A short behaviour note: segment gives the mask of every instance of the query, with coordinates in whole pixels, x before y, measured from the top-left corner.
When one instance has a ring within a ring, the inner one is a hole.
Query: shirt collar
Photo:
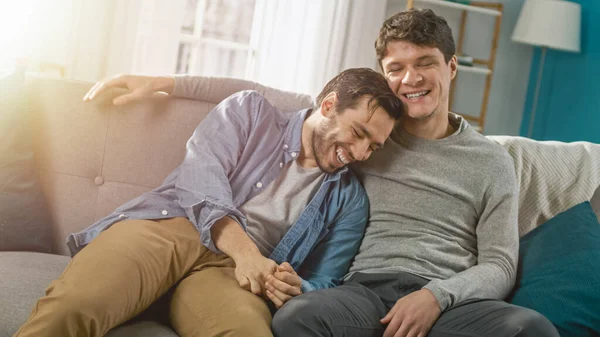
[[[310,108],[299,111],[292,116],[285,132],[284,139],[284,151],[288,153],[294,152],[299,154],[301,149],[302,139],[302,132],[303,124],[306,118],[312,109]]]
[[[291,153],[299,154],[301,149],[302,139],[302,132],[303,124],[306,118],[311,113],[312,107],[307,109],[304,109],[297,112],[291,117],[284,136],[284,151],[288,154],[286,157],[286,164],[290,160],[295,160],[298,156],[292,157]],[[325,181],[338,180],[342,175],[348,171],[348,167],[346,166],[332,174],[327,174]]]

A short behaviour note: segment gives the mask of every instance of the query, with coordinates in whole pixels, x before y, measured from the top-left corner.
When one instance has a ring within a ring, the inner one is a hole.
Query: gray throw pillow
[[[52,234],[50,218],[46,202],[38,182],[32,138],[32,132],[29,113],[26,102],[25,76],[23,71],[19,71],[0,77],[0,251],[25,251],[52,252]]]

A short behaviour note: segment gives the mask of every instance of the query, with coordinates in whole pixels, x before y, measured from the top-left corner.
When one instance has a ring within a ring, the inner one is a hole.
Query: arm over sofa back
[[[54,251],[68,256],[68,250],[64,242],[68,234],[82,229],[111,212],[118,206],[135,197],[160,185],[162,181],[183,159],[186,142],[198,124],[218,102],[175,98],[158,94],[151,99],[121,107],[112,106],[112,99],[122,91],[114,90],[92,102],[85,103],[81,99],[93,84],[61,79],[29,76],[27,80],[28,108],[33,115],[34,141],[41,183],[50,211],[56,241]],[[284,99],[287,108],[293,107],[298,110],[306,107],[308,100],[304,96],[290,95],[289,99]],[[215,92],[213,97],[228,97]]]

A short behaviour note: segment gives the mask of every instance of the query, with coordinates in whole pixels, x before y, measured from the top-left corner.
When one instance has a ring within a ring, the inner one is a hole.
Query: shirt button
[[[284,144],[283,147],[284,149],[288,149],[288,145],[286,144]]]
[[[259,181],[256,185],[256,187],[261,188],[262,188],[263,184],[260,182]]]
[[[121,214],[120,213],[119,218],[123,218],[127,215],[124,214]]]
[[[297,155],[297,153],[296,152],[292,152],[291,155],[294,159]]]
[[[166,216],[167,214],[168,216],[168,211],[166,210],[162,210],[161,214]]]
[[[283,166],[283,162],[280,162],[279,167],[282,168]]]

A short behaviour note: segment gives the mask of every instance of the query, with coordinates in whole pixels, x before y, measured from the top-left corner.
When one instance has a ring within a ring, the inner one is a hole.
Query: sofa
[[[218,79],[205,79],[197,87],[204,99],[198,100],[188,97],[174,98],[161,94],[140,102],[120,107],[111,104],[112,99],[123,91],[113,90],[91,102],[83,102],[82,98],[93,84],[57,78],[21,74],[0,85],[0,128],[0,137],[14,136],[12,148],[0,147],[0,170],[13,169],[0,178],[0,193],[4,207],[0,206],[0,249],[0,337],[10,337],[27,318],[35,303],[52,280],[57,278],[71,259],[64,239],[69,233],[79,231],[127,201],[159,185],[164,177],[183,160],[186,141],[196,126],[218,102],[237,90],[256,89],[282,110],[293,111],[310,106],[312,101],[308,96],[275,90],[248,82]],[[584,143],[574,145],[561,143],[546,144],[518,137],[489,137],[507,148],[515,160],[515,167],[521,188],[521,205],[524,210],[519,216],[520,234],[524,235],[557,214],[581,202],[590,200],[600,216],[600,192],[596,192],[600,179],[600,145]],[[163,303],[159,300],[144,313],[123,325],[112,330],[107,336],[112,337],[126,336],[165,337],[177,336],[164,320]],[[577,163],[541,174],[535,171],[557,152],[563,151],[565,157],[574,156],[585,165]],[[30,197],[26,202],[13,196],[19,193],[27,193]],[[22,188],[11,188],[22,179],[29,180]],[[544,180],[553,180],[553,174],[560,180],[549,187]],[[8,157],[6,150],[29,155]],[[565,182],[567,173],[577,177]],[[586,170],[582,182],[581,171]]]

